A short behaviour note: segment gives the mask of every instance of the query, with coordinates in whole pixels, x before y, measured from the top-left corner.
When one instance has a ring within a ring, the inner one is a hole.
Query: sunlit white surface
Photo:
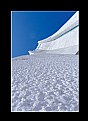
[[[79,70],[78,59],[78,55],[68,55],[48,54],[37,54],[35,55],[30,55],[22,56],[12,59],[12,112],[18,111],[19,112],[31,111],[36,112],[34,111],[41,112],[45,112],[49,111],[51,112],[55,111],[60,112],[72,112],[79,111],[79,74],[78,76]]]
[[[35,52],[39,50],[41,53],[41,50],[57,50],[58,48],[58,50],[62,48],[64,49],[65,48],[65,51],[63,51],[63,54],[76,54],[79,50],[79,11],[77,11],[62,27],[54,34],[49,37],[42,40],[38,41],[38,45],[36,49],[34,50],[36,51],[28,51],[30,55],[33,54],[37,53]],[[73,47],[73,46],[75,47],[75,51],[74,51],[75,53],[72,52],[71,49],[69,50],[70,51],[66,50],[67,47],[71,47],[69,48]],[[65,52],[68,51],[68,53]],[[54,51],[50,51],[52,52]],[[61,51],[57,51],[59,52]],[[57,53],[59,54],[61,53]]]

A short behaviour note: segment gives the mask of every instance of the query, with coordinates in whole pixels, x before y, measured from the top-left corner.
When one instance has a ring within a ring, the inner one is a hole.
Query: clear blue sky
[[[34,50],[37,46],[37,41],[41,40],[53,34],[69,19],[76,11],[72,11],[71,13],[71,11],[67,12],[63,11],[64,12],[56,11],[58,12],[53,11],[55,12],[49,11],[43,11],[43,12],[38,11],[30,12],[32,11],[26,12],[14,12],[13,10],[12,15],[12,57],[15,57],[28,54],[29,49],[30,50]]]

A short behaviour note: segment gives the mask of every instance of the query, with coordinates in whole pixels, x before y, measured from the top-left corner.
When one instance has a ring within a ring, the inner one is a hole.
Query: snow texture
[[[18,57],[12,59],[12,75],[11,86],[12,108],[12,112],[57,112],[78,112],[79,110],[79,55],[70,55],[46,54],[38,54],[34,55],[26,55]]]

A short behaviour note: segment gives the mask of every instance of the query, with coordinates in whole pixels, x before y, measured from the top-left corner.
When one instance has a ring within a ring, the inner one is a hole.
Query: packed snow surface
[[[61,112],[69,112],[79,111],[79,55],[66,55],[50,54],[46,54],[40,55],[42,54],[38,54],[36,55],[26,55],[17,57],[12,59],[12,71],[11,90],[11,102],[12,110],[13,112],[18,111],[22,112],[27,111],[27,112],[31,111],[36,112],[34,111],[40,112],[44,111],[45,112],[49,111],[56,112],[54,111]]]

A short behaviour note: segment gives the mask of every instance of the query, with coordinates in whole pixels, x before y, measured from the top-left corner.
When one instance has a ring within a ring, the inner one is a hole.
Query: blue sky
[[[64,12],[59,11],[55,12],[55,11],[36,11],[32,12],[34,11],[21,12],[23,11],[19,12],[20,11],[14,12],[13,10],[12,15],[12,27],[11,25],[12,29],[12,57],[15,57],[23,55],[27,55],[29,50],[34,50],[37,46],[38,44],[37,43],[38,41],[48,37],[53,34],[60,29],[63,24],[77,11],[62,11]]]

